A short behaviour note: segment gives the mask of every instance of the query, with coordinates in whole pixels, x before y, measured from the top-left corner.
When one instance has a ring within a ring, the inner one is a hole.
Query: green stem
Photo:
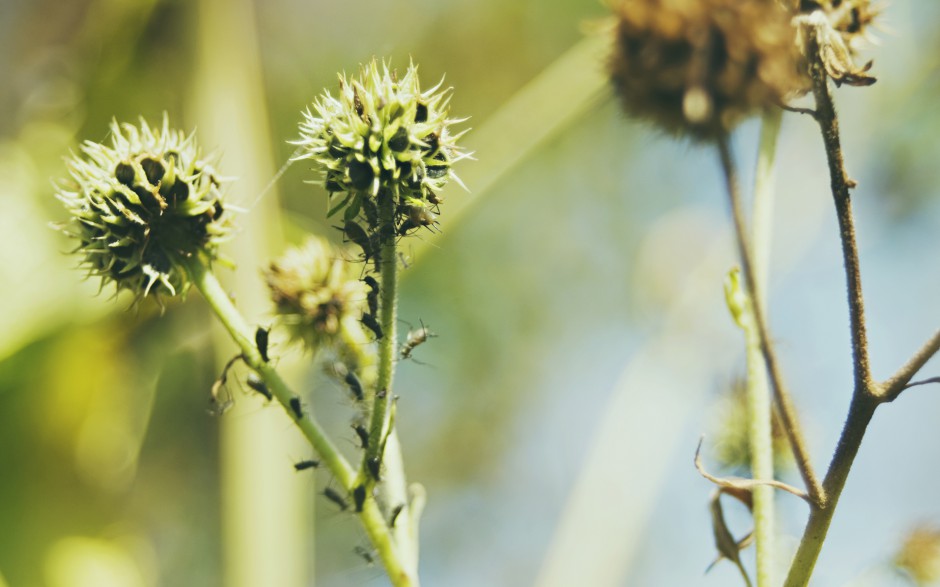
[[[757,480],[772,480],[774,473],[772,427],[772,405],[766,366],[761,348],[761,338],[758,330],[752,327],[745,329],[746,343],[748,428],[752,477]],[[773,109],[764,114],[758,157],[754,199],[753,222],[754,264],[756,296],[761,302],[758,307],[766,306],[766,297],[772,228],[773,191],[773,176],[776,147],[782,116],[781,109]],[[770,486],[758,486],[752,491],[756,555],[756,581],[758,587],[769,587],[773,586],[774,552],[774,492]]]
[[[824,487],[827,497],[824,507],[813,507],[797,552],[793,560],[784,587],[805,587],[808,583],[823,545],[837,505],[852,465],[860,447],[864,434],[878,404],[878,400],[863,392],[854,394],[847,419],[824,482]]]
[[[776,404],[796,462],[812,502],[821,505],[825,500],[823,489],[815,475],[793,404],[782,378],[766,324],[761,300],[755,293],[757,289],[753,267],[752,254],[743,216],[736,171],[727,136],[721,136],[717,143],[722,166],[724,171],[737,244],[744,275],[747,292],[752,301],[754,319]]]
[[[178,260],[240,349],[244,362],[259,374],[269,390],[310,443],[324,464],[348,494],[352,492],[358,475],[329,439],[308,408],[301,417],[297,418],[290,402],[297,397],[270,363],[263,360],[254,342],[255,331],[249,327],[212,272],[198,258],[194,256]],[[360,519],[392,582],[395,587],[417,587],[417,581],[412,572],[406,569],[393,542],[383,515],[374,499],[369,498],[364,501]]]
[[[382,457],[378,452],[382,447],[387,409],[392,397],[392,381],[394,373],[397,333],[397,304],[398,264],[396,244],[396,236],[394,229],[386,234],[380,229],[380,300],[378,321],[382,329],[383,336],[378,342],[378,372],[370,426],[370,443],[366,454],[367,458]],[[379,198],[379,226],[384,227],[393,227],[396,209],[394,198],[389,197]]]
[[[390,412],[394,397],[392,388],[397,349],[398,254],[396,232],[387,228],[394,227],[397,209],[396,200],[390,193],[380,193],[378,200],[379,242],[379,321],[383,336],[378,342],[378,369],[375,391],[372,401],[369,435],[370,439],[364,458],[361,470],[366,471],[368,462],[379,462],[385,474],[380,489],[383,499],[390,509],[402,507],[392,530],[402,559],[406,561],[413,575],[414,585],[417,585],[418,546],[415,538],[417,534],[413,527],[414,519],[410,514],[406,480],[400,446],[394,421]],[[369,487],[374,486],[375,480],[369,479]]]

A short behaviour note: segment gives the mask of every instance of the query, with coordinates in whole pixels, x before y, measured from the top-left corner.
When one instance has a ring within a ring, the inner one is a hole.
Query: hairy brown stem
[[[761,300],[758,294],[753,271],[752,255],[743,216],[736,171],[727,136],[723,136],[718,139],[717,144],[726,180],[736,238],[747,289],[752,304],[754,316],[767,369],[777,407],[797,464],[812,502],[822,505],[827,497],[814,472],[791,398],[784,384],[778,365],[775,352],[770,339]]]
[[[831,189],[836,209],[846,276],[853,360],[854,390],[846,421],[824,481],[824,487],[827,499],[821,506],[812,510],[785,583],[785,587],[802,587],[808,584],[832,520],[837,504],[870,421],[879,403],[878,392],[881,387],[872,380],[869,360],[858,252],[849,190],[855,185],[845,171],[838,121],[826,73],[819,57],[819,48],[814,36],[810,35],[807,51],[814,59],[811,65],[811,74],[816,105],[814,117],[819,124],[825,148],[830,175]]]
[[[860,266],[851,203],[850,188],[856,184],[848,178],[844,165],[838,120],[826,75],[818,63],[813,69],[813,91],[816,103],[816,117],[821,129],[830,173],[831,189],[837,213],[847,286],[855,383],[855,389],[868,391],[872,388],[860,271]]]

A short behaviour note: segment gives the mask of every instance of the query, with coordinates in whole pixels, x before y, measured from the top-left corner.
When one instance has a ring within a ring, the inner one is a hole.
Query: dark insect
[[[377,206],[371,197],[363,197],[361,204],[361,208],[367,222],[371,228],[375,228],[378,224],[378,213]]]
[[[265,397],[269,402],[272,398],[272,394],[260,377],[254,373],[250,373],[246,379],[246,384],[253,390]]]
[[[362,280],[370,287],[371,291],[367,295],[367,301],[370,312],[373,316],[377,314],[378,306],[378,300],[379,286],[377,281],[371,275],[366,275]]]
[[[303,419],[303,411],[301,401],[299,397],[295,396],[290,399],[289,404],[291,408],[295,415],[296,419]]]
[[[364,396],[364,395],[361,383],[357,376],[352,371],[348,371],[344,378],[344,380],[357,402],[358,401],[362,401]]]
[[[361,546],[356,546],[353,551],[364,560],[370,566],[374,565],[375,561],[373,556],[371,552],[365,548]]]
[[[372,457],[366,460],[366,466],[371,476],[377,481],[381,481],[381,459],[378,457]]]
[[[341,511],[346,511],[349,506],[345,499],[335,490],[329,487],[325,487],[323,491],[323,495],[328,499],[339,507]]]
[[[420,227],[420,225],[414,223],[414,221],[409,218],[404,220],[400,225],[398,229],[398,236],[404,236],[408,235],[410,230],[416,229]]]
[[[262,359],[265,362],[269,362],[268,351],[269,330],[261,327],[258,327],[255,334],[255,342]]]
[[[360,247],[363,251],[364,259],[366,263],[374,256],[376,252],[373,240],[367,233],[365,229],[355,222],[347,221],[341,229],[347,239]]]
[[[391,513],[389,521],[389,527],[394,528],[398,517],[404,509],[405,505],[404,504],[400,504],[394,508]]]
[[[409,331],[405,341],[402,346],[400,352],[401,359],[406,359],[410,358],[413,351],[416,347],[425,342],[430,338],[437,336],[432,332],[422,323],[420,328],[415,330]]]
[[[304,460],[298,462],[294,464],[295,471],[301,471],[313,468],[317,468],[320,464],[319,461],[313,460]]]
[[[360,485],[355,487],[353,491],[353,497],[355,505],[355,512],[362,512],[363,505],[366,497],[366,489],[365,485]]]
[[[383,331],[381,326],[373,315],[368,313],[364,313],[361,320],[362,324],[368,328],[373,331],[377,339],[383,338]]]
[[[359,424],[354,424],[353,428],[359,438],[361,442],[361,447],[364,451],[368,448],[369,442],[369,433],[363,425]]]

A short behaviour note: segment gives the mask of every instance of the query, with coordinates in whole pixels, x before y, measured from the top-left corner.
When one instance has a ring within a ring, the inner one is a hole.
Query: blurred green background
[[[281,414],[234,388],[237,408],[220,419],[207,414],[208,390],[233,347],[217,334],[198,294],[161,312],[148,305],[135,312],[74,270],[67,240],[48,226],[64,218],[50,183],[65,174],[62,158],[83,139],[104,140],[109,119],[157,121],[165,110],[175,126],[197,128],[202,145],[218,150],[233,200],[249,209],[231,253],[240,268],[221,273],[252,322],[269,323],[258,268],[307,231],[338,238],[325,216],[326,196],[305,164],[293,165],[258,203],[256,199],[291,153],[301,111],[320,92],[373,56],[418,63],[427,88],[446,74],[454,116],[469,116],[466,144],[476,155],[457,169],[471,193],[448,187],[440,235],[424,234],[408,253],[400,312],[404,321],[426,323],[439,335],[398,366],[399,423],[409,477],[426,485],[431,499],[422,522],[422,579],[427,586],[738,585],[737,570],[725,563],[702,575],[714,555],[706,503],[711,488],[690,466],[698,435],[721,428],[718,397],[743,370],[740,339],[724,309],[720,283],[733,261],[715,153],[665,138],[620,114],[603,83],[604,42],[590,35],[607,11],[595,0],[404,2],[0,0],[0,456],[0,586],[49,587],[192,585],[382,585],[382,573],[353,552],[367,542],[351,516],[337,514],[318,495],[329,477],[293,475],[292,461],[308,456]],[[886,378],[940,323],[940,199],[937,194],[940,5],[930,0],[898,0],[885,9],[881,46],[868,49],[879,84],[837,91],[849,171],[860,184],[855,193],[875,374]],[[848,403],[851,375],[843,279],[821,142],[810,119],[786,115],[781,140],[770,313],[783,363],[804,417],[818,468],[827,463]],[[817,585],[906,584],[887,564],[906,529],[919,520],[940,519],[936,389],[914,389],[877,415],[846,490],[817,573]],[[288,355],[284,368],[352,455],[351,407],[333,381]],[[785,495],[780,502],[782,563],[795,545],[806,512]],[[734,137],[746,181],[754,160],[757,124],[748,122]],[[731,512],[738,535],[749,525],[744,512]]]

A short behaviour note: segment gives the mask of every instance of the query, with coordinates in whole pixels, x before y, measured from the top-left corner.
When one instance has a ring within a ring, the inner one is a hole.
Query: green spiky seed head
[[[321,172],[324,186],[339,202],[331,208],[330,215],[343,210],[345,222],[361,223],[370,237],[380,229],[377,207],[382,198],[390,198],[396,207],[393,229],[397,234],[435,222],[440,200],[439,193],[450,179],[459,180],[452,170],[452,164],[468,155],[455,145],[462,132],[454,135],[451,126],[462,121],[448,118],[450,91],[438,85],[427,91],[421,91],[416,65],[411,64],[401,78],[384,64],[374,60],[361,68],[359,77],[340,76],[338,96],[324,92],[305,113],[300,129],[301,139],[295,142],[302,149],[296,159],[312,159]]]
[[[230,231],[230,222],[220,189],[222,181],[209,162],[203,159],[193,136],[170,129],[165,115],[161,128],[151,128],[142,118],[139,126],[111,122],[111,145],[87,141],[66,161],[71,178],[63,181],[56,194],[72,216],[64,231],[80,242],[75,249],[91,276],[101,277],[102,286],[109,282],[115,283],[117,291],[130,290],[136,297],[135,304],[151,293],[159,299],[183,293],[189,286],[188,276],[175,260],[198,255],[210,262],[217,257],[217,246]]]
[[[359,269],[344,259],[342,251],[336,250],[324,239],[311,237],[302,246],[290,249],[282,256],[271,263],[264,274],[277,312],[293,339],[302,341],[308,349],[315,350],[325,346],[332,346],[346,336],[355,336],[361,333],[361,320],[369,290],[368,286],[358,278]]]

